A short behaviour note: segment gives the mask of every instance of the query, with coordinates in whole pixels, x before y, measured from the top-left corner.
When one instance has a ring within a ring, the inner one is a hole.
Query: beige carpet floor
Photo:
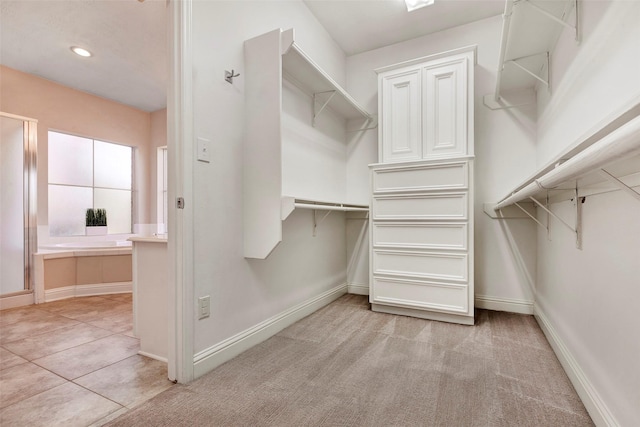
[[[589,426],[593,423],[533,317],[529,316],[482,310],[477,311],[476,326],[464,326],[371,312],[366,296],[346,295],[188,385],[178,385],[111,422],[110,426],[467,426]]]

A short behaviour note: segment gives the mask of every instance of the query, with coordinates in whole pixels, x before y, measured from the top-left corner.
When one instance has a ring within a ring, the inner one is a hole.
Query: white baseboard
[[[350,294],[365,295],[369,295],[369,285],[361,284],[348,284],[347,288],[347,292]]]
[[[475,306],[476,308],[524,314],[534,314],[534,305],[533,301],[519,300],[503,298],[499,298],[482,295],[475,295]]]
[[[596,426],[604,426],[617,427],[619,425],[594,387],[586,376],[578,363],[555,330],[539,304],[536,304],[534,308],[534,315],[538,323],[564,369]]]
[[[0,297],[0,310],[2,310],[19,307],[26,306],[34,304],[34,295],[32,292],[16,295],[12,295]]]
[[[307,316],[340,297],[347,292],[347,283],[337,286],[319,295],[301,303],[231,337],[194,355],[194,378],[198,378],[225,362],[274,335],[299,320]]]
[[[371,306],[371,310],[377,312],[405,316],[413,317],[444,322],[455,323],[463,325],[474,325],[475,321],[474,316],[468,316],[439,312],[391,305],[372,303]]]
[[[81,285],[75,285],[51,289],[44,292],[44,302],[49,302],[73,297],[88,296],[92,296],[122,293],[132,293],[132,282],[115,282],[113,283],[87,284]]]
[[[163,357],[150,353],[139,350],[138,353],[140,355],[147,357],[166,363],[168,363],[168,359],[164,357]]]

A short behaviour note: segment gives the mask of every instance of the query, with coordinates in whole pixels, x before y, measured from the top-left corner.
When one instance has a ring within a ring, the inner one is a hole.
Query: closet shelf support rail
[[[583,200],[578,197],[578,190],[576,187],[574,202],[576,210],[576,223],[574,227],[569,224],[559,216],[546,207],[546,206],[533,197],[528,198],[541,208],[549,215],[553,218],[557,220],[563,225],[575,234],[576,238],[576,249],[582,249],[582,204]],[[539,221],[535,220],[538,224],[542,225]],[[548,226],[544,227],[548,232]]]
[[[336,90],[330,90],[332,91],[319,92],[313,94],[313,102],[314,114],[312,124],[313,127],[315,127],[317,118],[327,106],[336,94]],[[317,95],[321,94],[325,94],[327,93],[331,94],[329,96],[319,109],[317,109]]]
[[[596,171],[615,161],[640,153],[640,115],[628,122],[558,166],[540,177],[534,179],[495,205],[494,210],[498,210],[533,196],[543,190],[552,189],[563,183],[590,172]]]
[[[621,189],[637,199],[640,200],[640,194],[632,188],[628,186],[617,178],[604,169],[601,169],[599,172],[601,176],[602,176],[609,181]]]
[[[578,7],[578,0],[573,0],[575,13],[574,14],[574,26],[568,23],[539,6],[533,3],[529,0],[519,0],[526,4],[535,10],[553,21],[574,31],[575,35],[575,40],[579,42],[579,30]]]
[[[313,234],[312,232],[313,237],[316,237],[317,233],[317,226],[321,224],[333,211],[331,210],[327,211],[318,222],[317,217],[317,210],[313,210]]]
[[[369,208],[364,207],[360,207],[341,205],[329,205],[306,203],[299,203],[294,203],[295,208],[303,209],[307,209],[329,211],[336,211],[351,212],[349,211],[358,212],[368,212]]]
[[[505,64],[511,64],[515,66],[526,73],[534,78],[539,81],[550,89],[549,78],[549,68],[550,56],[549,52],[543,52],[541,53],[527,56],[506,61]],[[545,55],[546,65],[543,70],[546,76],[542,77],[534,72],[522,65],[518,62],[519,60],[533,57]]]
[[[538,220],[535,216],[531,214],[525,209],[517,202],[515,202],[514,205],[520,209],[523,212],[531,219],[546,230],[548,231],[548,227]]]

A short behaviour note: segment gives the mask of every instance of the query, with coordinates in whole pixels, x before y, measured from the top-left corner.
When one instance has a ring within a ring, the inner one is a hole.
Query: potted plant
[[[106,209],[96,208],[90,208],[86,210],[85,225],[86,235],[107,235],[107,216]]]

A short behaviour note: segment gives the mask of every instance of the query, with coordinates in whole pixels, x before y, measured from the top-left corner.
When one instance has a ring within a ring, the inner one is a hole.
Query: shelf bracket
[[[317,211],[315,208],[313,211],[313,237],[316,237],[317,226],[319,225],[331,214],[332,210],[327,211],[322,217],[319,222],[317,219]]]
[[[313,119],[312,126],[315,127],[317,118],[326,107],[337,92],[334,90],[329,91],[314,93],[313,96],[314,115]],[[330,95],[318,110],[317,109],[317,95],[322,94],[328,94],[326,93],[330,93]]]
[[[505,61],[505,64],[511,64],[515,66],[536,79],[542,83],[550,89],[549,78],[549,68],[550,56],[549,52],[543,52],[537,54],[525,56]],[[544,55],[546,63],[543,68],[545,75],[542,77],[532,71],[519,63],[520,60],[542,55]]]
[[[539,225],[543,227],[544,229],[548,231],[548,227],[539,221],[536,217],[532,215],[525,209],[519,204],[516,202],[513,204],[520,209],[523,212],[531,219]]]
[[[553,218],[557,220],[576,235],[576,249],[582,249],[582,204],[584,200],[584,197],[578,197],[577,187],[575,191],[575,196],[574,200],[576,208],[576,222],[575,227],[572,226],[560,217],[547,208],[546,206],[533,197],[530,196],[529,199],[531,200]]]
[[[574,17],[574,26],[568,23],[562,19],[556,16],[534,3],[529,0],[520,0],[524,3],[528,4],[532,8],[543,15],[555,22],[561,25],[574,31],[576,43],[580,41],[579,33],[578,5],[578,0],[573,0],[573,6],[575,10]]]
[[[361,132],[369,130],[377,129],[378,125],[377,118],[373,117],[372,118],[366,119],[366,121],[364,125],[366,127],[356,129],[348,130],[346,132],[347,134]]]
[[[604,169],[600,169],[599,174],[615,185],[632,196],[639,200],[640,200],[640,194],[632,188],[628,186],[617,178]]]

